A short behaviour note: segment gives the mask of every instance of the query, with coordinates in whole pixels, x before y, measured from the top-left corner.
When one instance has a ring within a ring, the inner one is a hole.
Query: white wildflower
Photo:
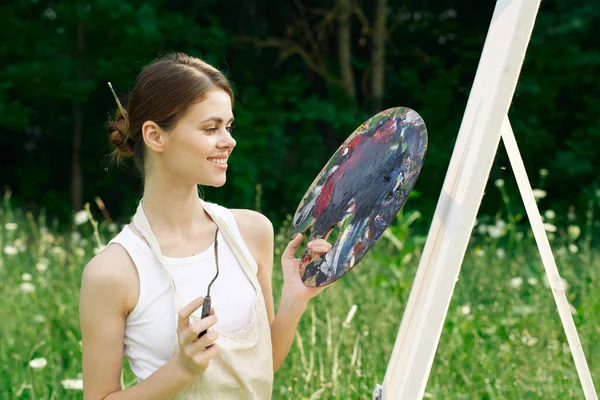
[[[47,270],[49,262],[46,258],[40,258],[36,264],[36,269],[41,272],[43,272]]]
[[[502,220],[497,220],[495,225],[488,226],[488,234],[493,238],[499,238],[505,235],[506,231],[506,223]]]
[[[22,273],[21,279],[24,281],[31,281],[32,279],[32,275],[29,273],[24,273],[23,275]]]
[[[515,277],[510,280],[510,285],[511,287],[516,289],[522,286],[523,280],[521,277]]]
[[[577,253],[579,249],[578,248],[575,244],[570,244],[569,247],[569,251],[574,254],[576,254]]]
[[[531,277],[527,279],[528,284],[530,284],[532,286],[536,286],[538,284],[538,280],[534,277]]]
[[[79,247],[78,247],[74,249],[74,253],[78,256],[80,257],[84,257],[85,255],[85,250],[83,248]]]
[[[496,252],[497,257],[501,259],[504,259],[506,255],[506,253],[504,249],[502,248],[498,248]]]
[[[528,346],[532,346],[534,345],[538,342],[538,338],[532,337],[530,335],[526,335],[521,338],[522,342]]]
[[[488,232],[491,238],[498,238],[502,236],[502,231],[497,228],[494,226],[489,226],[488,228]]]
[[[474,254],[479,257],[481,257],[485,256],[485,251],[481,248],[477,248],[476,250],[475,248]]]
[[[41,357],[42,358],[37,358],[33,359],[29,362],[29,366],[33,368],[34,369],[40,369],[44,368],[47,364],[47,360],[45,358]]]
[[[510,351],[511,348],[509,344],[507,343],[501,343],[499,347],[500,352],[506,352]]]
[[[460,307],[460,312],[464,315],[469,315],[471,311],[471,309],[470,305],[467,304]]]
[[[548,174],[548,170],[544,168],[545,169],[540,169],[540,176],[542,177],[546,177]]]
[[[25,293],[30,293],[35,291],[36,290],[35,286],[32,283],[28,282],[24,282],[19,285],[19,290]]]
[[[485,224],[481,224],[477,226],[477,232],[482,235],[486,233],[488,228],[489,227]]]
[[[83,383],[82,379],[67,379],[61,381],[61,385],[66,389],[75,390],[83,390]]]
[[[18,227],[18,225],[16,223],[12,222],[6,222],[4,226],[7,231],[13,231],[17,229]]]
[[[8,255],[14,255],[18,254],[18,250],[15,246],[11,245],[6,245],[4,248],[4,253]]]
[[[555,219],[556,215],[554,211],[550,209],[545,211],[544,215],[548,220],[552,220]]]
[[[82,210],[75,213],[74,218],[74,223],[77,225],[81,225],[87,222],[88,220],[88,214],[86,210]]]
[[[504,180],[502,179],[497,179],[494,183],[496,187],[500,188],[504,186]]]
[[[578,313],[575,307],[570,303],[569,304],[570,311],[572,315],[578,315]]]
[[[357,309],[357,305],[355,303],[351,308],[345,320],[342,325],[344,329],[345,328],[349,328],[351,320],[352,320],[355,314]]]
[[[497,326],[495,325],[491,325],[483,329],[483,332],[488,335],[495,335],[497,331]]]
[[[533,189],[533,194],[535,199],[542,199],[546,197],[547,193],[547,192],[541,189]]]
[[[108,225],[107,230],[112,233],[118,232],[117,231],[118,227],[116,223],[113,222]]]
[[[575,240],[580,236],[581,232],[581,230],[579,226],[575,225],[570,225],[567,230],[568,235],[571,240]]]
[[[548,232],[556,232],[557,230],[556,226],[552,224],[548,223],[544,223],[543,225],[544,229]]]
[[[46,317],[38,314],[33,317],[33,321],[38,323],[42,323],[46,322]]]
[[[74,231],[72,232],[71,233],[71,242],[73,243],[77,243],[81,238],[81,233],[77,232],[79,231]]]

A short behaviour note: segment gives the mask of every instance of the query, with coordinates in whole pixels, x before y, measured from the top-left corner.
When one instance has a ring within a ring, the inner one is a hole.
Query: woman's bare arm
[[[118,245],[112,245],[88,263],[83,272],[79,308],[83,347],[84,400],[157,399],[170,399],[193,381],[193,375],[184,370],[176,357],[172,359],[145,380],[121,392],[120,379],[122,365],[125,321],[128,310],[127,296],[131,296],[132,283],[137,282],[137,272],[125,249]]]

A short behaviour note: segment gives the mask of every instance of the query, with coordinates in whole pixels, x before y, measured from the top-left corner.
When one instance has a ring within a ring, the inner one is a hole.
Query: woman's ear
[[[161,129],[155,122],[151,121],[146,121],[142,126],[142,136],[145,143],[149,148],[156,152],[163,152],[166,146],[167,138],[168,134]]]

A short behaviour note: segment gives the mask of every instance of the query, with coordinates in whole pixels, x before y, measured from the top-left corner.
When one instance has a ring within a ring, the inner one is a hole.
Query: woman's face
[[[233,120],[231,97],[221,89],[210,90],[202,101],[193,105],[179,121],[174,129],[167,134],[167,145],[162,155],[164,162],[164,166],[175,179],[181,179],[183,183],[190,183],[218,187],[224,185],[226,181],[227,160],[236,144],[231,134],[231,128]]]

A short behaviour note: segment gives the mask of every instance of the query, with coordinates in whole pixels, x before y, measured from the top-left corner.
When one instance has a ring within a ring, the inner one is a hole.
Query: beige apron
[[[215,399],[261,399],[271,399],[273,382],[273,364],[270,325],[260,284],[246,252],[242,250],[238,238],[219,214],[217,207],[200,199],[203,208],[215,222],[239,263],[257,292],[250,322],[243,328],[233,333],[221,331],[213,327],[209,330],[215,330],[219,335],[217,342],[220,348],[218,354],[212,358],[206,371],[187,388],[175,397],[180,400]],[[171,276],[168,271],[158,241],[152,232],[149,222],[144,212],[141,200],[133,220],[136,227],[145,239],[162,266],[174,289],[175,305],[175,319],[177,324],[179,310],[185,306]],[[191,315],[190,324],[200,320],[201,306]],[[179,346],[176,331],[174,333],[174,345],[173,356],[179,352]],[[207,288],[199,288],[198,296],[204,296]],[[227,279],[221,276],[216,279]]]

